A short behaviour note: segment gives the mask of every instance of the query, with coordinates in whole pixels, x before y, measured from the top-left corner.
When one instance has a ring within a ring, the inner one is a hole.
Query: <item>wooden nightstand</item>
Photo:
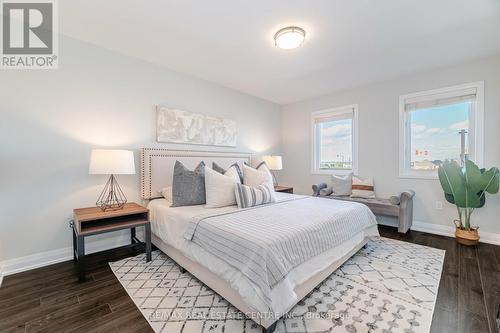
[[[279,185],[275,185],[274,188],[276,192],[288,193],[293,194],[293,187]]]
[[[98,207],[93,207],[74,209],[74,220],[72,224],[73,230],[73,249],[74,259],[78,265],[78,273],[80,282],[85,281],[85,246],[84,241],[85,237],[115,231],[125,229],[131,229],[131,245],[144,244],[136,238],[136,227],[145,227],[145,240],[146,260],[151,262],[151,228],[149,220],[149,210],[146,208],[135,203],[126,203],[123,209],[112,211],[103,211]]]

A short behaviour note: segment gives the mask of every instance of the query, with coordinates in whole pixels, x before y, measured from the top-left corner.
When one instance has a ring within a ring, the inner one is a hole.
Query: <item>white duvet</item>
[[[238,210],[236,206],[208,209],[203,205],[171,208],[169,202],[164,199],[157,199],[149,202],[150,217],[152,224],[152,232],[164,242],[182,252],[185,256],[207,268],[229,283],[240,295],[245,302],[258,311],[265,312],[269,309],[262,301],[262,295],[257,295],[259,288],[237,269],[211,254],[192,242],[187,240],[184,235],[192,218],[202,215],[208,216]],[[294,291],[295,287],[345,255],[360,243],[365,237],[378,235],[376,225],[355,234],[352,238],[296,267],[281,281],[271,290],[272,305],[273,311],[277,313],[283,313],[289,310],[298,300]],[[300,196],[276,192],[277,200],[285,200],[291,197],[299,198]]]

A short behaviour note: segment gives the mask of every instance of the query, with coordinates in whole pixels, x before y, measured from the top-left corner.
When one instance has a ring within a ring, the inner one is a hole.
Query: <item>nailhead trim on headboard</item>
[[[252,156],[248,153],[240,153],[209,151],[174,150],[173,149],[153,148],[142,148],[140,152],[141,160],[141,198],[147,200],[158,197],[152,193],[152,158],[155,157],[178,157],[179,159],[188,157],[213,158],[232,158],[247,159],[248,163],[251,164]]]

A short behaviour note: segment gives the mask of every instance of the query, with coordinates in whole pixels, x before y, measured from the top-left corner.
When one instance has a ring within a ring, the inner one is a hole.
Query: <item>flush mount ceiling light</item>
[[[293,49],[299,47],[303,42],[305,38],[305,30],[299,27],[293,26],[289,26],[278,30],[274,36],[275,44],[278,47],[282,49]]]

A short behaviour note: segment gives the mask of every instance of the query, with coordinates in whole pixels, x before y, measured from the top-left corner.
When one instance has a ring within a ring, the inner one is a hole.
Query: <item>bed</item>
[[[274,330],[277,320],[362,247],[366,244],[369,237],[378,235],[375,218],[366,206],[355,203],[282,193],[276,193],[277,201],[272,204],[245,209],[239,209],[235,206],[207,209],[203,205],[171,208],[169,202],[160,196],[161,189],[172,184],[172,171],[176,159],[193,169],[202,159],[207,166],[215,162],[223,167],[227,167],[234,163],[251,163],[251,154],[181,151],[161,149],[143,148],[141,152],[141,197],[149,202],[153,244],[192,274],[269,332]]]

